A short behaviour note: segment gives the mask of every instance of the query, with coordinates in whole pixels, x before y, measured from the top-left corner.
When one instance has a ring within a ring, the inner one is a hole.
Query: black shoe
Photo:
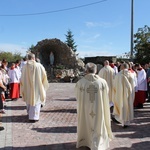
[[[19,99],[17,98],[14,98],[10,100],[14,101],[17,101]]]
[[[29,120],[30,123],[34,123],[40,120]]]
[[[113,113],[114,106],[111,106],[110,109],[110,113]]]
[[[0,131],[4,130],[4,127],[0,127]]]
[[[123,128],[127,128],[128,126],[129,125],[124,125]]]
[[[139,105],[135,108],[139,109],[142,109],[143,108],[143,104],[137,104]]]
[[[111,118],[115,123],[120,124],[120,122],[119,122],[113,117]]]

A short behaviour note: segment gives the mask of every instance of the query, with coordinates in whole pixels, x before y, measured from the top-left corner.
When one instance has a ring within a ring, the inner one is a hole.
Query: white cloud
[[[96,39],[100,37],[100,34],[97,34],[92,37],[95,39]]]
[[[117,22],[113,23],[109,22],[87,22],[85,23],[88,28],[97,27],[110,28],[116,27],[117,26],[121,24],[121,22]]]
[[[101,35],[98,33],[97,34],[89,35],[87,36],[89,37],[84,37],[84,40],[82,41],[89,43],[97,42],[95,41],[99,39]]]
[[[23,55],[25,55],[28,48],[26,48],[22,45],[13,44],[7,43],[0,43],[0,51],[3,51],[15,53],[19,52],[20,53]]]

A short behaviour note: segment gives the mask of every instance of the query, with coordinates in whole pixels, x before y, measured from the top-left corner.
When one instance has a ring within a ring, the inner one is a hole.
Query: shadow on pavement
[[[70,98],[68,99],[53,99],[56,101],[76,101],[76,98]]]
[[[37,132],[48,133],[76,133],[77,131],[77,127],[75,126],[70,126],[72,127],[67,126],[65,127],[53,127],[39,128],[32,128],[32,130],[36,130]]]
[[[148,141],[144,142],[143,142],[132,144],[132,146],[130,147],[123,147],[111,149],[114,150],[150,150],[150,142]]]
[[[6,106],[6,110],[25,110],[26,108],[26,106]]]
[[[75,109],[57,109],[53,110],[41,110],[41,112],[50,113],[56,113],[54,112],[63,113],[77,113],[77,110]]]
[[[5,147],[6,150],[90,150],[90,149],[86,147],[82,147],[77,149],[76,147],[76,143],[74,142],[72,143],[63,143],[48,145],[42,145],[34,146],[20,147]],[[2,148],[0,148],[0,150],[5,150]]]
[[[28,120],[28,116],[26,115],[22,115],[20,116],[2,116],[2,122],[8,123],[13,122],[21,123],[25,123],[30,122]]]
[[[77,149],[76,147],[76,143],[74,142],[72,143],[63,143],[48,145],[39,145],[35,146],[19,147],[5,147],[6,150],[90,150],[90,149],[86,147],[82,147]],[[150,142],[146,141],[147,142],[143,142],[132,144],[132,146],[130,147],[123,147],[111,149],[109,150],[140,150],[144,149],[145,150],[149,150],[150,148]],[[0,150],[4,150],[4,148],[0,148]]]
[[[145,138],[150,138],[150,110],[148,106],[150,105],[147,103],[145,103],[144,106],[144,108],[140,109],[135,109],[134,111],[134,115],[135,117],[133,121],[132,121],[130,126],[126,128],[122,128],[122,126],[117,124],[115,124],[112,120],[112,131],[115,132],[119,132],[123,134],[116,134],[115,137],[125,138],[129,138],[131,139],[135,138],[136,140],[136,138],[140,139]]]

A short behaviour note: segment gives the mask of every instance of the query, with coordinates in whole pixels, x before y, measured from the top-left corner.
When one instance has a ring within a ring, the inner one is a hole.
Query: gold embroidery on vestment
[[[82,142],[86,139],[82,139],[78,142]]]
[[[83,92],[85,89],[82,87],[80,87],[80,91]]]
[[[95,99],[95,94],[96,92],[97,94],[98,90],[94,85],[89,85],[89,88],[87,88],[87,93],[89,93],[89,98],[90,96],[89,100],[90,98],[91,103],[93,103]]]
[[[92,118],[95,117],[96,114],[93,112],[93,109],[92,112],[90,114]]]

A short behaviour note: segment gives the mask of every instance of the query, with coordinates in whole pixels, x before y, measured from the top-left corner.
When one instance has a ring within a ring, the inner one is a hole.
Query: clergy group
[[[143,108],[143,104],[144,104],[147,98],[149,102],[149,95],[150,94],[146,95],[148,82],[150,82],[148,75],[148,72],[150,75],[150,69],[149,71],[145,69],[139,64],[134,64],[131,62],[122,62],[117,64],[111,63],[106,59],[103,66],[98,72],[96,64],[92,63],[87,63],[85,67],[85,76],[77,82],[75,87],[77,103],[77,116],[78,120],[77,129],[77,148],[84,146],[88,147],[92,150],[104,150],[109,148],[109,141],[113,139],[113,136],[111,128],[111,120],[115,122],[117,126],[119,123],[124,129],[129,127],[131,122],[134,118],[134,109],[138,109]]]
[[[134,109],[138,109],[142,108],[146,100],[150,101],[150,69],[147,63],[147,68],[137,63],[133,65],[133,62],[123,62],[111,63],[106,59],[103,66],[100,70],[97,70],[97,65],[90,62],[85,65],[85,70],[84,75],[81,79],[76,82],[75,87],[75,94],[77,101],[77,142],[76,147],[78,148],[84,146],[88,147],[92,150],[104,150],[109,148],[109,142],[113,139],[113,135],[111,127],[111,121],[113,121],[117,124],[119,124],[124,128],[128,128],[131,122],[134,118]],[[0,113],[5,113],[5,99],[8,98],[15,102],[20,97],[26,102],[28,118],[30,122],[37,122],[40,118],[40,111],[41,107],[45,105],[46,95],[46,91],[49,86],[46,70],[41,63],[37,62],[34,54],[30,53],[28,56],[28,61],[25,57],[22,61],[17,61],[11,64],[9,68],[7,67],[8,63],[5,59],[2,61],[0,69]]]

